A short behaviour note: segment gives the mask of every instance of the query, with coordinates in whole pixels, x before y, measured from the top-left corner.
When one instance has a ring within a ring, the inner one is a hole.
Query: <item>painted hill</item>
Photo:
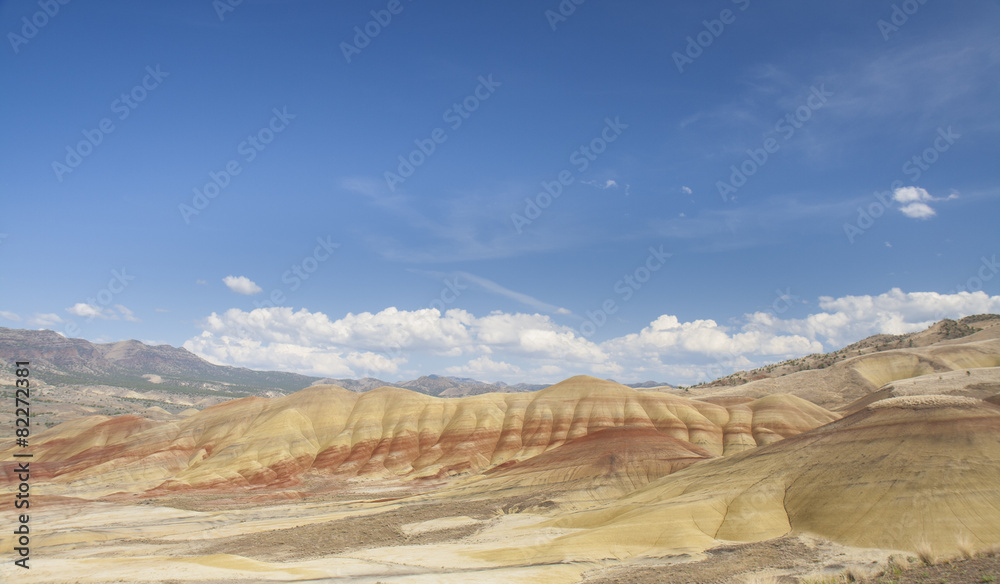
[[[546,385],[490,383],[466,378],[427,375],[416,379],[390,383],[376,378],[350,379],[324,379],[291,373],[262,371],[214,365],[183,349],[164,345],[150,346],[134,340],[97,345],[82,339],[68,339],[54,332],[0,328],[0,351],[32,361],[37,395],[45,405],[36,409],[35,422],[42,428],[89,415],[133,415],[165,420],[191,409],[203,409],[234,398],[249,396],[278,397],[311,385],[336,385],[359,393],[391,385],[434,396],[458,397],[497,392],[509,393],[537,391]],[[812,355],[748,372],[740,372],[701,386],[684,389],[653,381],[629,384],[629,387],[690,397],[763,396],[788,392],[832,409],[843,409],[882,389],[885,384],[909,377],[1000,365],[1000,316],[979,314],[956,321],[944,320],[922,332],[905,335],[878,335],[825,355]],[[10,411],[0,411],[0,424],[12,422]],[[0,383],[12,385],[10,372],[0,372]]]
[[[35,479],[60,484],[68,493],[91,495],[122,491],[253,488],[288,486],[325,477],[438,477],[482,471],[512,461],[523,461],[609,428],[627,428],[657,433],[652,448],[671,443],[698,456],[731,454],[788,437],[832,421],[838,416],[800,399],[781,396],[724,405],[687,399],[663,393],[639,391],[608,381],[580,375],[535,393],[478,395],[461,398],[438,398],[388,386],[360,394],[332,386],[315,386],[284,397],[270,399],[250,397],[219,404],[179,420],[157,421],[131,416],[92,416],[57,426],[33,438]],[[655,465],[646,476],[674,469]]]
[[[628,494],[652,481],[714,456],[707,450],[682,439],[676,438],[651,428],[633,427],[613,427],[596,431],[523,461],[512,460],[487,471],[483,478],[449,490],[446,497],[520,499],[522,509],[541,502],[543,506],[570,508],[597,502],[607,502]]]
[[[934,554],[956,554],[962,545],[980,550],[1000,542],[1000,407],[977,399],[949,396],[922,396],[886,399],[835,422],[761,448],[697,464],[657,480],[608,506],[559,517],[542,525],[572,531],[538,549],[532,561],[562,561],[701,551],[724,541],[759,541],[787,534],[811,533],[845,545],[915,551],[927,549]],[[507,556],[524,558],[524,549],[490,555],[493,560]]]

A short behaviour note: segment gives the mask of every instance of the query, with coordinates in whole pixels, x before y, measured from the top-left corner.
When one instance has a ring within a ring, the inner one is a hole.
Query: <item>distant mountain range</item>
[[[536,391],[549,386],[542,384],[528,384],[522,383],[511,385],[501,382],[489,383],[469,378],[428,375],[410,381],[390,382],[368,377],[357,380],[353,379],[339,379],[325,378],[317,381],[312,385],[328,384],[337,385],[354,392],[363,392],[380,387],[387,386],[404,388],[421,393],[441,397],[458,397],[496,392],[509,393],[516,393]]]
[[[150,346],[135,340],[98,344],[82,339],[67,338],[48,330],[27,330],[0,328],[0,353],[4,360],[27,360],[31,362],[33,376],[50,385],[99,385],[144,390],[173,391],[191,395],[220,395],[231,397],[250,395],[274,395],[297,391],[312,384],[320,378],[284,372],[258,371],[242,368],[214,365],[184,349],[165,345]]]
[[[132,390],[178,393],[193,397],[241,397],[249,395],[274,396],[294,392],[313,385],[334,384],[355,392],[363,392],[383,386],[399,387],[434,396],[455,397],[495,392],[529,392],[546,388],[546,384],[507,384],[502,382],[490,383],[469,378],[428,375],[410,381],[390,382],[375,378],[349,379],[331,379],[285,372],[252,370],[246,368],[215,365],[182,348],[165,345],[150,346],[135,340],[96,344],[83,339],[68,338],[49,330],[31,330],[0,328],[0,354],[6,360],[29,360],[34,374],[48,385],[61,386],[105,386],[125,388]],[[631,387],[649,387],[663,385],[655,382],[645,382]]]
[[[453,398],[490,393],[522,393],[540,390],[548,385],[489,383],[468,378],[427,375],[414,380],[393,382],[373,378],[341,379],[214,365],[184,349],[165,345],[152,346],[133,340],[102,344],[64,337],[52,331],[0,328],[0,357],[9,365],[0,369],[0,397],[11,397],[14,380],[11,363],[18,359],[31,361],[35,425],[49,426],[91,414],[110,415],[135,414],[151,419],[167,419],[240,397],[279,397],[321,384],[337,385],[358,394],[386,386],[398,387],[431,396]],[[790,393],[826,407],[839,404],[848,396],[855,400],[875,391],[893,379],[935,374],[941,394],[959,390],[970,396],[994,392],[995,380],[985,373],[969,369],[999,366],[1000,315],[976,315],[957,320],[943,320],[923,331],[901,335],[876,335],[830,353],[812,355],[747,371],[738,372],[706,384],[678,388],[656,381],[628,384],[632,388],[706,399],[757,398],[776,393]],[[13,412],[0,409],[0,426],[12,421]]]

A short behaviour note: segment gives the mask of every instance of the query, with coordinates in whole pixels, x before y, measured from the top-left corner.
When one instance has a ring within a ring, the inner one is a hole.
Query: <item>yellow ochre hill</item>
[[[984,549],[1000,543],[1000,406],[972,398],[949,396],[918,396],[886,399],[839,420],[770,445],[733,456],[703,462],[654,481],[609,505],[556,517],[543,525],[571,532],[537,548],[531,561],[541,562],[624,557],[682,552],[695,553],[722,543],[759,541],[789,534],[812,534],[849,546],[916,551],[949,557],[963,548]],[[525,550],[494,551],[484,555],[495,561],[524,557]]]
[[[438,398],[388,386],[360,394],[334,386],[316,386],[279,398],[245,398],[219,404],[184,418],[158,422],[128,415],[115,418],[95,416],[59,425],[35,437],[34,446],[36,478],[61,485],[67,494],[98,496],[117,491],[135,492],[294,486],[306,477],[440,478],[457,474],[474,473],[538,456],[607,429],[623,429],[654,444],[669,444],[685,459],[729,455],[795,435],[837,419],[838,415],[793,396],[770,396],[756,400],[730,400],[727,406],[652,391],[646,392],[591,377],[579,375],[534,393],[505,394],[497,393],[455,398]],[[641,474],[655,478],[684,464],[651,464]],[[566,464],[560,455],[553,454],[553,465]]]

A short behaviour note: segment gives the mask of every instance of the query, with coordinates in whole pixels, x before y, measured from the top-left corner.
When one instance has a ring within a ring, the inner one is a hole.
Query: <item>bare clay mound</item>
[[[574,440],[525,461],[512,461],[488,471],[486,476],[467,485],[451,489],[448,495],[478,499],[485,497],[517,497],[529,502],[541,500],[550,505],[583,505],[614,500],[639,488],[654,480],[713,457],[710,452],[691,443],[648,428],[623,427],[605,429]]]
[[[836,352],[824,355],[812,355],[785,363],[748,372],[741,372],[713,383],[684,390],[684,394],[701,398],[740,397],[757,398],[773,393],[793,394],[837,412],[852,411],[850,405],[861,401],[891,383],[909,387],[903,392],[916,391],[945,394],[959,393],[967,388],[973,393],[980,393],[977,387],[997,382],[997,372],[986,373],[982,370],[1000,369],[1000,317],[987,314],[985,318],[970,320],[972,326],[952,321],[942,321],[923,332],[911,336],[905,344],[898,338],[894,343],[876,336]],[[968,331],[978,331],[955,338],[945,333],[948,326],[963,327]],[[940,384],[934,389],[926,382],[950,377],[950,382]],[[987,378],[978,381],[966,378],[967,372]],[[911,379],[913,383],[895,383]],[[888,345],[868,346],[882,342]]]
[[[358,550],[404,545],[425,545],[459,540],[480,531],[484,521],[494,517],[506,507],[516,504],[517,500],[452,503],[418,503],[371,515],[352,517],[308,525],[265,531],[216,539],[196,549],[197,554],[232,554],[264,561],[287,561],[307,559],[316,559]],[[441,522],[442,528],[419,531],[408,530],[406,526],[450,518],[463,518],[467,521]]]
[[[921,395],[919,396],[903,396],[890,398],[878,401],[868,406],[868,409],[873,410],[889,408],[912,408],[917,409],[943,407],[976,407],[982,404],[982,400],[968,397],[958,396],[934,395]]]
[[[849,546],[916,551],[928,546],[937,554],[956,554],[963,539],[978,549],[1000,544],[1000,411],[997,405],[947,398],[934,405],[921,398],[918,406],[893,405],[866,409],[801,435],[734,456],[703,462],[658,480],[604,508],[558,516],[546,525],[579,530],[538,548],[537,559],[613,558],[674,553],[697,553],[726,541],[754,542],[790,534],[809,533]]]
[[[275,400],[250,399],[217,406],[183,420],[155,421],[132,417],[88,419],[54,428],[38,440],[38,484],[46,492],[133,492],[75,503],[81,512],[69,514],[42,504],[37,524],[53,526],[33,539],[33,552],[51,559],[24,582],[213,582],[342,581],[359,583],[528,582],[572,584],[589,572],[596,581],[647,582],[641,570],[671,564],[661,582],[720,582],[769,569],[808,571],[811,563],[835,567],[844,551],[832,545],[949,555],[967,546],[978,550],[1000,543],[1000,406],[965,396],[914,395],[883,400],[843,417],[788,394],[707,402],[636,390],[589,378],[575,378],[537,393],[440,400],[389,387],[365,396],[321,387]],[[352,485],[341,492],[324,492],[323,485]],[[0,541],[0,553],[10,553],[9,540]],[[186,488],[161,488],[167,479]],[[215,505],[230,498],[240,504]]]
[[[613,382],[580,375],[532,394],[487,394],[458,398],[438,398],[387,386],[360,395],[335,386],[315,386],[278,399],[244,398],[216,405],[188,417],[156,421],[132,416],[83,418],[50,429],[34,438],[36,480],[51,486],[49,492],[93,498],[120,492],[162,494],[199,490],[240,493],[252,489],[285,489],[319,477],[334,483],[353,478],[445,479],[453,475],[475,474],[509,462],[520,462],[604,429],[627,427],[652,431],[690,444],[715,456],[731,454],[788,437],[836,419],[837,415],[804,400],[773,395],[746,404],[718,405],[657,392],[640,392]],[[0,451],[0,458],[13,453],[12,447]],[[0,485],[13,477],[0,475]]]

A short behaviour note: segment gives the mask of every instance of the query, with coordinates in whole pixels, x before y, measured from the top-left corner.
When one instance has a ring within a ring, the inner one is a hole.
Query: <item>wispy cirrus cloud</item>
[[[54,313],[36,313],[25,320],[30,326],[49,327],[65,322],[60,316]]]
[[[569,309],[553,305],[538,299],[530,295],[512,290],[492,280],[464,271],[458,271],[449,273],[410,269],[411,272],[427,275],[435,278],[445,280],[452,279],[452,285],[464,289],[465,283],[469,283],[485,291],[508,298],[537,311],[550,314],[567,315],[574,314]]]
[[[0,318],[11,321],[15,322],[19,322],[23,319],[19,315],[13,312],[5,311],[0,311]]]

